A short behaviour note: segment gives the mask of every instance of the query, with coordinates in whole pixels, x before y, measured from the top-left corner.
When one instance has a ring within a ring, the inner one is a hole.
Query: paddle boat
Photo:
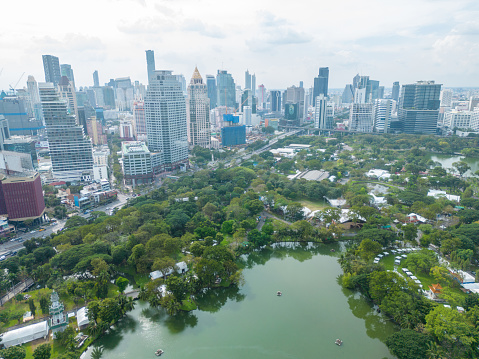
[[[155,353],[156,356],[160,356],[165,352],[161,349],[158,349]]]
[[[341,341],[343,340],[337,339],[336,338],[335,343],[336,345],[341,346],[343,342]]]

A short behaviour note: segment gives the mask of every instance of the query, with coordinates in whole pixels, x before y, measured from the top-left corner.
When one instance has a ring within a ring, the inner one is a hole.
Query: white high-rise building
[[[467,130],[467,129],[471,128],[471,119],[473,112],[469,111],[463,111],[452,110],[444,112],[444,118],[443,127],[447,127],[449,130],[453,130],[455,128]]]
[[[187,101],[187,113],[188,135],[188,141],[191,146],[200,146],[204,148],[211,148],[211,132],[209,108],[210,102],[208,96],[207,85],[205,84],[196,66],[187,90],[188,94]]]
[[[153,76],[150,80],[145,100],[146,127],[148,143],[148,147],[151,152],[157,152],[161,154],[161,165],[165,171],[171,170],[188,163],[188,147],[187,126],[186,103],[180,84],[172,73],[172,71],[154,71]]]
[[[443,107],[451,107],[452,103],[452,97],[453,93],[452,90],[448,89],[443,89],[440,94],[440,106]]]
[[[244,106],[243,109],[243,120],[245,126],[250,127],[252,126],[252,107],[250,106]]]
[[[84,179],[91,178],[93,166],[92,145],[90,141],[85,137],[82,126],[78,125],[74,116],[68,115],[66,102],[61,100],[57,91],[52,83],[39,83],[39,93],[43,111],[52,163],[52,169],[53,175],[57,180],[72,181],[78,181]]]
[[[322,93],[321,95],[317,96],[315,102],[314,128],[319,129],[324,129],[326,128],[327,110],[327,100]]]
[[[387,99],[376,99],[374,106],[374,128],[375,132],[384,133],[388,133],[390,127],[391,117],[393,105],[393,100]]]
[[[62,76],[58,85],[58,90],[61,98],[66,101],[69,114],[73,116],[74,115],[78,122],[78,113],[77,104],[76,93],[73,82],[70,81],[67,76]]]
[[[472,112],[470,120],[470,128],[474,131],[479,131],[479,107],[476,107]]]
[[[353,103],[350,110],[349,129],[350,131],[365,132],[373,132],[373,122],[374,118],[373,103]]]

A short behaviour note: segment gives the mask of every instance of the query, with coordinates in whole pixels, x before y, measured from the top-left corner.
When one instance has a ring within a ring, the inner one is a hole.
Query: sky
[[[1,2],[0,61],[0,90],[6,90],[20,79],[17,89],[26,86],[27,76],[32,74],[39,83],[45,81],[41,54],[58,55],[61,64],[71,64],[77,86],[93,86],[92,72],[98,70],[101,84],[108,82],[110,78],[127,77],[147,84],[145,49],[155,50],[156,70],[166,69],[185,76],[188,83],[196,65],[203,77],[223,69],[232,74],[237,85],[244,86],[244,71],[256,73],[257,85],[264,84],[267,89],[283,89],[303,81],[305,87],[311,87],[320,67],[330,67],[329,88],[343,88],[358,73],[379,81],[387,89],[395,81],[410,83],[420,80],[433,80],[447,87],[479,87],[479,0],[361,0],[293,0],[243,0],[239,1],[217,0],[17,0]]]

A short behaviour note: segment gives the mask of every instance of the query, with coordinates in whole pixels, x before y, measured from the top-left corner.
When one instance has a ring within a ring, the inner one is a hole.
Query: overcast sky
[[[330,70],[329,88],[343,88],[356,73],[369,76],[389,88],[393,82],[410,83],[419,80],[434,80],[448,87],[479,87],[479,0],[327,0],[243,0],[239,1],[217,0],[16,0],[1,2],[0,61],[0,90],[15,84],[25,71],[18,87],[26,86],[27,75],[32,75],[40,82],[45,81],[41,54],[57,55],[61,63],[72,64],[77,87],[93,85],[92,72],[98,69],[101,85],[111,78],[126,77],[146,83],[145,49],[155,50],[156,69],[167,69],[184,74],[188,83],[196,64],[202,76],[216,73],[219,68],[232,73],[237,84],[244,86],[244,70],[256,73],[257,85],[264,84],[267,89],[282,88],[304,81],[305,88],[311,86],[320,66],[328,66]]]

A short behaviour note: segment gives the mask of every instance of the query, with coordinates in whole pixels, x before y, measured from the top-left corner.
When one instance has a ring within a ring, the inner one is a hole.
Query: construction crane
[[[11,90],[13,91],[13,94],[15,94],[15,90],[17,86],[25,74],[25,73],[24,71],[18,80],[14,87],[13,88],[11,84],[9,85]]]

